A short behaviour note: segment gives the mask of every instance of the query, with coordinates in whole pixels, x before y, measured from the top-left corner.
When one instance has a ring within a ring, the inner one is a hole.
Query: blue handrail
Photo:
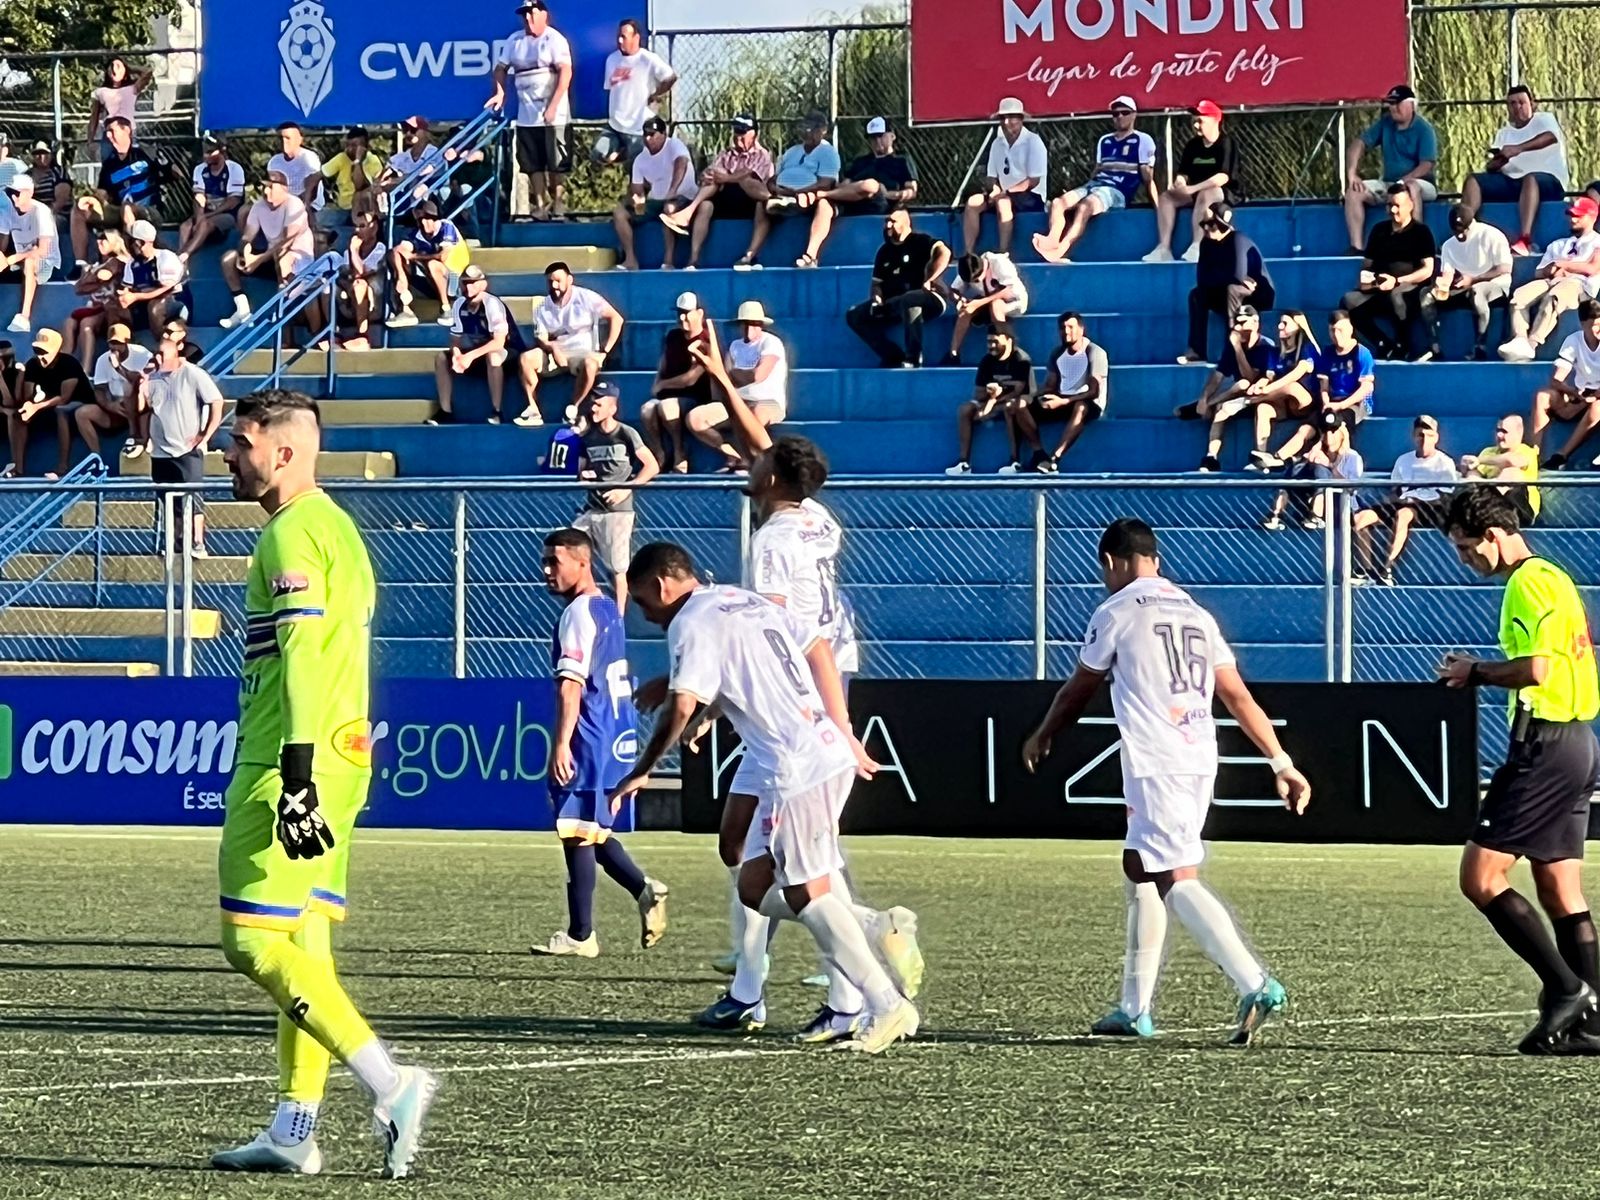
[[[93,487],[97,503],[100,493],[96,486],[106,479],[109,470],[99,455],[90,455],[0,527],[0,564],[27,551],[42,533],[56,528],[66,512],[86,497],[85,493]],[[51,557],[50,562],[31,579],[8,584],[0,592],[0,610],[19,604],[34,591],[50,581],[50,576],[57,566],[90,542],[94,542],[94,579],[96,604],[99,600],[103,571],[103,550],[102,525],[98,511],[95,522]],[[0,482],[0,488],[15,488],[20,481]]]
[[[277,386],[284,372],[308,351],[309,347],[296,348],[288,359],[284,358],[283,334],[298,315],[322,295],[328,302],[328,324],[325,334],[328,348],[324,385],[329,396],[333,394],[335,377],[334,364],[336,341],[336,286],[344,265],[344,257],[336,252],[330,252],[315,260],[290,279],[268,302],[226,333],[204,356],[200,365],[215,377],[233,374],[246,355],[272,341],[274,361],[263,386]]]

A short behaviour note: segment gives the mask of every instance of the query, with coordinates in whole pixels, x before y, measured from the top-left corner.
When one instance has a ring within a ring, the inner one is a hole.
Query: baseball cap
[[[370,139],[370,135],[365,126],[357,124],[348,128],[345,134],[346,139],[353,138]]]
[[[264,182],[270,184],[279,184],[287,186],[289,182],[287,174],[280,170],[269,170],[264,177]]]
[[[475,282],[487,282],[487,276],[480,266],[473,264],[466,267],[460,274],[460,282],[463,284]]]
[[[1334,411],[1323,411],[1318,419],[1318,426],[1321,431],[1326,432],[1343,426],[1345,422],[1342,412]]]
[[[112,344],[127,344],[131,339],[131,331],[128,325],[121,323],[110,325],[107,335],[107,343]]]
[[[732,128],[737,134],[753,130],[757,127],[755,118],[747,114],[740,114],[731,119]]]
[[[1223,109],[1213,101],[1206,99],[1197,103],[1191,110],[1197,116],[1219,119],[1223,117]]]
[[[691,291],[686,291],[679,294],[675,301],[675,309],[679,312],[687,312],[699,309],[702,305],[697,295]]]
[[[427,118],[420,115],[414,115],[404,119],[401,123],[401,127],[408,130],[429,130],[431,125]]]
[[[135,241],[145,241],[152,242],[156,240],[157,234],[156,228],[151,222],[144,220],[137,220],[129,226],[128,231],[130,238]]]
[[[518,13],[523,13],[531,10],[548,11],[548,7],[544,0],[523,0],[515,10]]]
[[[26,174],[18,174],[4,190],[12,197],[25,196],[33,196],[35,188],[35,183],[32,177]]]
[[[1449,223],[1452,229],[1457,230],[1464,228],[1470,225],[1474,219],[1475,214],[1471,207],[1462,203],[1456,203],[1449,211]]]
[[[1233,323],[1237,325],[1246,320],[1254,319],[1259,322],[1260,318],[1259,311],[1253,306],[1247,304],[1240,306],[1235,315]]]
[[[48,354],[53,354],[59,351],[62,345],[62,335],[55,329],[46,327],[39,330],[35,336],[32,345],[34,349],[42,351]]]
[[[1433,416],[1425,414],[1419,414],[1414,419],[1412,425],[1412,429],[1427,429],[1436,433],[1439,432],[1439,423]]]
[[[1226,229],[1233,229],[1234,219],[1234,214],[1231,206],[1224,201],[1219,201],[1212,204],[1205,219],[1201,224]]]
[[[35,143],[32,148],[33,153],[54,153],[53,148],[48,142],[41,140]]]
[[[620,402],[620,393],[616,384],[605,380],[596,382],[579,406],[580,411],[591,407],[594,401],[601,398],[610,398]]]
[[[430,200],[422,203],[413,212],[413,221],[420,221],[424,219],[438,219],[440,215],[437,204]]]
[[[1112,100],[1109,106],[1109,110],[1113,112],[1119,108],[1137,112],[1137,104],[1131,96],[1124,94],[1118,96]]]
[[[1405,84],[1398,84],[1391,88],[1382,101],[1386,104],[1392,104],[1407,100],[1415,99],[1415,92],[1411,87]]]
[[[1568,214],[1572,216],[1583,216],[1594,217],[1600,214],[1600,205],[1591,197],[1584,195],[1574,200],[1567,210]]]
[[[203,152],[208,153],[216,150],[225,149],[228,144],[219,134],[208,132],[203,135],[202,142]]]
[[[879,116],[869,119],[865,128],[867,136],[872,137],[879,136],[892,131],[889,122],[883,117]]]
[[[659,116],[653,116],[644,122],[641,128],[642,135],[663,134],[667,132],[667,122]]]
[[[828,122],[827,117],[820,110],[812,109],[805,114],[800,123],[800,128],[807,130],[822,129],[827,128]]]

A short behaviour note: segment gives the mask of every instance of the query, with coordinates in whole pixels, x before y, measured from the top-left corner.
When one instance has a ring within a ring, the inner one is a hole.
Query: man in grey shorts
[[[571,526],[588,534],[605,569],[612,576],[619,612],[624,609],[628,595],[625,574],[632,556],[631,543],[635,515],[633,490],[615,485],[627,483],[642,484],[659,475],[659,463],[636,430],[618,419],[619,394],[614,383],[600,380],[581,403],[579,411],[586,421],[578,467],[580,480],[593,480],[602,486],[591,490]]]
[[[184,358],[182,340],[164,332],[154,361],[145,369],[138,396],[138,409],[148,413],[152,481],[156,486],[202,483],[205,472],[205,449],[222,420],[224,401],[216,382],[202,369]],[[203,507],[200,496],[193,498],[192,553],[205,556]],[[175,501],[175,512],[181,511],[181,499]]]

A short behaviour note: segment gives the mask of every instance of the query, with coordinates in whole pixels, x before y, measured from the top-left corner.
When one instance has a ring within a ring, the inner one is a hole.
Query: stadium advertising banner
[[[1126,93],[1145,109],[1186,109],[1205,97],[1227,108],[1299,105],[1377,99],[1408,77],[1408,30],[1405,5],[1398,0],[989,0],[977,5],[961,0],[913,0],[911,7],[911,115],[919,123],[988,120],[1002,96],[1018,96],[1032,115],[1055,116],[1104,112],[1113,98]]]
[[[237,744],[238,682],[231,679],[94,680],[96,679],[8,679],[0,699],[0,823],[219,825]],[[380,680],[374,693],[374,783],[362,824],[386,827],[537,830],[554,829],[546,782],[555,701],[550,679],[427,680]],[[623,812],[618,829],[631,829],[631,812]]]
[[[1057,690],[1053,682],[857,681],[851,685],[850,705],[856,729],[882,769],[871,783],[859,781],[844,813],[843,832],[987,836],[1122,838],[1126,826],[1117,734],[1107,689],[1102,689],[1084,722],[1060,738],[1037,776],[1027,774],[1020,763],[1020,748]],[[1301,818],[1290,815],[1277,800],[1267,763],[1230,720],[1219,719],[1221,766],[1207,836],[1214,839],[1302,842],[1460,843],[1475,821],[1478,798],[1476,711],[1473,694],[1430,684],[1258,684],[1252,689],[1274,721],[1281,741],[1313,785],[1313,805]],[[726,725],[684,764],[684,824],[690,830],[715,830],[740,751]]]
[[[312,126],[394,123],[416,112],[434,121],[468,119],[479,111],[492,90],[491,77],[499,45],[522,29],[513,0],[459,0],[446,6],[424,0],[266,0],[201,0],[204,43],[200,84],[201,121],[209,129],[270,127],[289,120]],[[574,64],[571,98],[576,119],[604,119],[608,109],[602,81],[605,56],[615,49],[616,26],[622,18],[644,19],[643,5],[621,0],[586,0],[552,6],[551,25],[570,42]]]

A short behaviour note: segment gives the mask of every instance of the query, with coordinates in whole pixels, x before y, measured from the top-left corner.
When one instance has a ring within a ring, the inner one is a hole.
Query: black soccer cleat
[[[1600,998],[1586,983],[1577,992],[1552,999],[1541,994],[1539,1020],[1518,1045],[1519,1053],[1534,1055],[1556,1053],[1555,1045],[1584,1023],[1600,1006]]]

